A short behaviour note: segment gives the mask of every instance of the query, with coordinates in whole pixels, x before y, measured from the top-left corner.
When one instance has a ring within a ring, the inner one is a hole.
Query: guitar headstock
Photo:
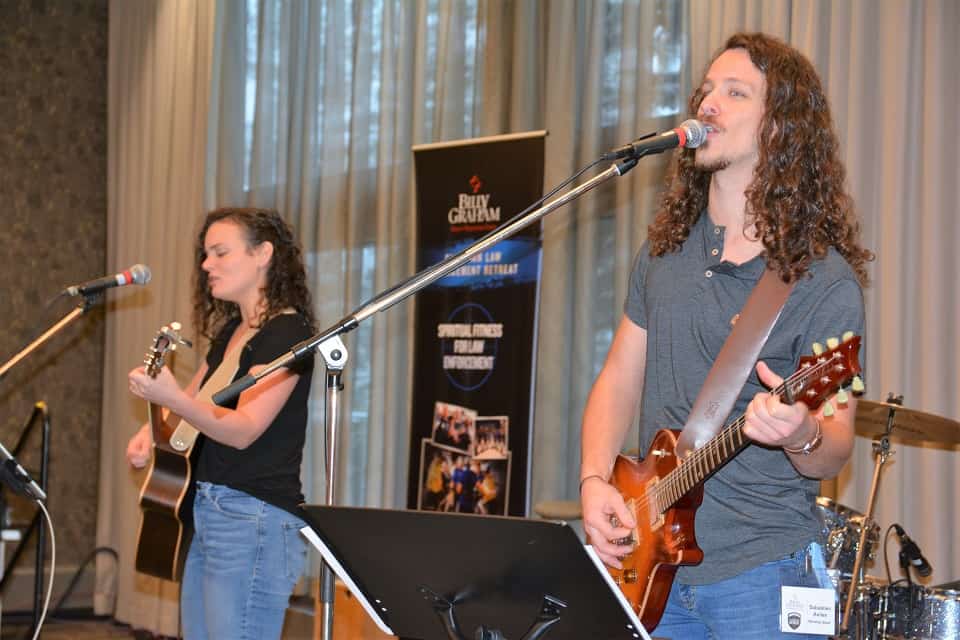
[[[170,351],[174,351],[180,345],[191,347],[191,342],[180,335],[181,326],[180,322],[171,322],[169,326],[163,326],[157,333],[145,357],[146,373],[151,377],[156,377],[164,365],[166,356]]]
[[[834,338],[827,340],[827,349],[815,343],[813,349],[814,355],[801,357],[797,371],[784,382],[785,395],[791,399],[804,402],[811,410],[818,408],[826,398],[836,393],[838,402],[844,405],[847,401],[845,387],[850,386],[855,393],[863,390],[863,383],[859,376],[861,369],[858,356],[862,338],[847,331],[842,340]],[[824,415],[831,415],[834,409],[829,404],[824,411]]]

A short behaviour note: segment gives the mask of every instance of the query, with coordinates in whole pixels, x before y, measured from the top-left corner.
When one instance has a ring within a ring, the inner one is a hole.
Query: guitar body
[[[637,543],[635,551],[622,561],[623,570],[610,568],[610,573],[634,608],[644,627],[650,631],[658,624],[664,610],[676,571],[678,566],[698,564],[703,559],[703,553],[697,545],[694,526],[695,513],[702,501],[703,486],[695,487],[661,515],[647,498],[652,487],[679,465],[675,451],[679,431],[661,430],[655,436],[647,456],[642,460],[620,455],[615,462],[611,482],[622,494],[638,525],[633,535]]]
[[[141,520],[138,532],[135,567],[141,573],[172,581],[180,581],[192,530],[192,508],[195,489],[192,480],[192,458],[196,449],[192,445],[184,450],[179,450],[170,445],[175,429],[164,420],[162,407],[148,401],[148,413],[153,443],[152,460],[140,493]],[[145,359],[147,374],[155,378],[163,365],[164,356],[178,344],[190,344],[179,336],[179,323],[172,323],[170,327],[162,327]]]
[[[147,478],[142,487],[140,496],[141,520],[138,535],[135,568],[141,573],[172,581],[180,580],[192,529],[192,509],[194,490],[191,480],[192,466],[190,456],[173,450],[167,446],[155,444],[152,464]]]

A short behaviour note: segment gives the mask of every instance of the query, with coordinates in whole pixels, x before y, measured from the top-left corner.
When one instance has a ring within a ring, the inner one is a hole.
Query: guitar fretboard
[[[688,455],[681,464],[663,477],[660,482],[652,486],[648,498],[655,508],[651,510],[651,517],[657,517],[670,508],[694,488],[698,486],[751,442],[743,433],[745,416],[741,415],[705,444]],[[812,409],[819,405],[823,398],[821,393],[812,392],[812,398],[804,397],[805,390],[814,382],[823,380],[828,370],[837,368],[844,369],[841,352],[833,352],[830,357],[823,356],[814,364],[801,368],[771,392],[782,399],[802,401]]]

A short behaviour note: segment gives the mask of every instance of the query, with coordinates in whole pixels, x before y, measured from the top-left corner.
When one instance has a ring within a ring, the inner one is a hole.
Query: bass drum
[[[876,622],[876,638],[895,640],[957,640],[960,636],[960,592],[952,589],[928,588],[917,585],[894,584],[874,594],[872,607],[873,617]]]
[[[829,498],[820,496],[816,500],[815,512],[821,523],[821,536],[824,542],[824,549],[827,568],[838,571],[841,581],[847,582],[851,579],[859,544],[864,518],[862,514],[836,502]],[[879,539],[879,525],[873,524],[867,532],[863,564],[865,568],[874,559],[874,551]]]

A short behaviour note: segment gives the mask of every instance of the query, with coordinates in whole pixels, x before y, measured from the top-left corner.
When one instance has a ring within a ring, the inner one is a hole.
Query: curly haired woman
[[[166,367],[153,379],[139,366],[128,375],[131,393],[164,407],[193,426],[201,435],[195,446],[194,532],[185,563],[181,594],[181,616],[184,635],[188,640],[215,638],[257,639],[279,638],[290,594],[306,563],[306,545],[299,532],[302,527],[300,469],[307,422],[307,407],[313,364],[309,358],[264,378],[224,408],[211,403],[211,395],[230,382],[269,363],[312,334],[313,317],[301,251],[283,219],[273,210],[229,208],[208,213],[197,241],[195,256],[194,321],[199,331],[211,340],[206,360],[183,390]],[[151,436],[146,424],[128,443],[127,458],[134,467],[146,466],[151,454]]]

